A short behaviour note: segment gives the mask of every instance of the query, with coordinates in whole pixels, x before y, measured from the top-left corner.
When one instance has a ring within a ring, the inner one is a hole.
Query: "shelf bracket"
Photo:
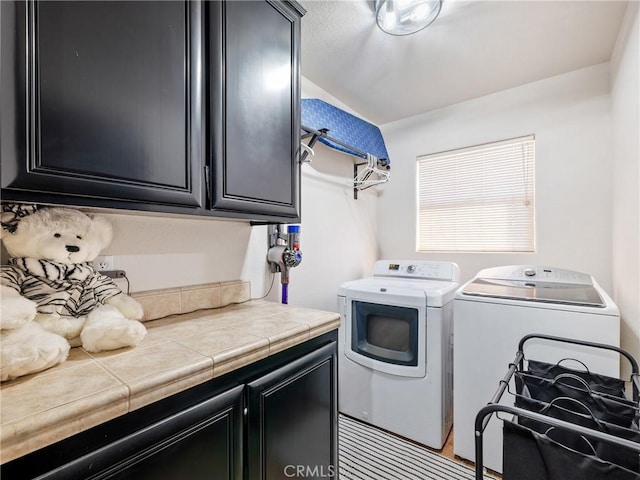
[[[354,147],[332,137],[328,134],[329,130],[325,128],[317,130],[303,125],[302,128],[305,132],[301,137],[302,141],[310,137],[307,147],[311,148],[315,145],[319,138],[323,138],[350,151],[352,156],[366,160],[370,160],[370,155]],[[358,191],[366,189],[374,185],[369,185],[360,189],[357,180],[359,167],[365,166],[370,163],[367,162],[354,163],[353,169],[354,175],[354,182],[353,189],[354,199],[358,199]],[[375,163],[379,167],[389,171],[390,167],[388,159],[379,159],[374,157]],[[305,149],[300,158],[300,162],[304,162],[309,154]],[[348,153],[338,149],[341,153],[350,154]]]

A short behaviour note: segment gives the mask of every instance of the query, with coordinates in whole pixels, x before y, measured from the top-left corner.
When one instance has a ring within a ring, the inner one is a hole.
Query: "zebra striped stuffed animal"
[[[10,257],[8,265],[2,267],[0,291],[3,295],[0,310],[0,380],[6,380],[47,368],[65,360],[70,346],[82,346],[85,350],[93,352],[137,345],[146,334],[146,329],[138,320],[144,315],[140,304],[120,290],[111,279],[95,271],[91,263],[112,238],[112,226],[102,217],[91,217],[75,209],[14,205],[2,205],[2,240]]]

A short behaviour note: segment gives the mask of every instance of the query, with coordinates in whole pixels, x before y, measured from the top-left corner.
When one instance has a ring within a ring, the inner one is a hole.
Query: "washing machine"
[[[339,329],[338,394],[338,408],[340,412],[430,447],[441,449],[452,426],[452,321],[454,293],[459,286],[460,270],[455,263],[381,260],[376,263],[371,277],[347,282],[340,286],[338,294],[338,308],[342,318]]]
[[[472,461],[475,457],[474,423],[477,412],[490,401],[516,354],[519,340],[525,335],[532,333],[546,334],[620,346],[620,320],[618,308],[607,294],[590,275],[564,269],[525,265],[483,269],[471,280],[457,290],[454,301],[454,454]],[[565,359],[578,358],[592,371],[619,378],[619,355],[585,347],[532,340],[525,347],[525,357],[552,363]],[[491,420],[484,434],[484,466],[502,473],[502,422]],[[505,394],[501,403],[513,404],[513,396]]]

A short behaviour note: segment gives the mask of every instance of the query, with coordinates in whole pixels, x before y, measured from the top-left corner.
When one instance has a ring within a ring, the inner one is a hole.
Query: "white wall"
[[[611,290],[612,171],[609,84],[609,65],[601,64],[596,66],[497,93],[385,125],[382,129],[392,162],[392,179],[383,189],[379,204],[378,237],[382,257],[454,261],[460,265],[464,281],[471,278],[479,269],[497,265],[520,264],[534,264],[560,267],[592,273],[606,290]],[[415,253],[415,168],[417,156],[521,136],[536,134],[536,253],[465,253]]]
[[[621,337],[621,346],[640,359],[640,136],[640,38],[639,27],[640,9],[637,2],[630,1],[612,60],[612,91],[613,159],[613,207],[612,292],[613,298],[620,308],[622,320]]]
[[[249,243],[252,227],[246,222],[233,222],[184,216],[179,218],[173,217],[130,215],[115,213],[103,213],[110,221],[114,228],[114,238],[110,246],[104,249],[102,253],[114,256],[114,268],[126,270],[133,291],[141,291],[240,279],[246,250]]]
[[[352,187],[347,183],[352,175],[352,162],[349,157],[318,144],[315,148],[315,157],[310,167],[304,164],[302,172],[302,210],[301,237],[302,263],[290,271],[289,304],[331,311],[336,311],[338,286],[343,282],[369,275],[377,257],[376,236],[376,216],[377,194],[373,191],[361,192],[357,201],[353,199]],[[263,260],[266,253],[267,227],[253,227],[250,244],[245,259],[245,271],[242,278],[251,278],[253,297],[260,296],[258,292],[267,291],[271,282],[271,276],[264,274]],[[268,300],[280,301],[280,277],[278,273]],[[253,289],[258,283],[262,286]]]
[[[336,297],[339,285],[343,282],[369,275],[377,257],[376,238],[376,212],[377,196],[369,191],[359,193],[357,201],[353,199],[352,188],[339,185],[303,172],[302,239],[303,261],[301,265],[292,271],[289,292],[289,304],[335,311],[337,301]],[[351,160],[340,153],[338,161],[345,165],[347,171],[344,177],[351,175]],[[323,147],[318,147],[315,163],[327,161]]]
[[[353,189],[349,182],[353,177],[353,157],[330,149],[319,143],[314,148],[315,156],[309,167],[303,168],[302,181],[302,232],[301,241],[304,258],[302,264],[291,272],[291,284],[289,290],[289,304],[329,310],[336,310],[336,296],[339,285],[343,282],[369,275],[377,257],[376,232],[377,204],[377,191],[373,188],[359,193],[357,201],[353,197]],[[302,88],[302,98],[320,98],[357,115],[344,104],[303,77]]]

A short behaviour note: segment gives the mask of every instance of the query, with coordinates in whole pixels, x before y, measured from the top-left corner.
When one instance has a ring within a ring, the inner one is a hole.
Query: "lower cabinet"
[[[88,472],[92,479],[129,480],[192,479],[225,479],[232,480],[241,478],[242,466],[242,397],[243,387],[239,386],[122,439],[71,464],[42,477],[55,479],[86,478]]]
[[[248,404],[247,433],[247,479],[252,480],[295,478],[320,478],[335,477],[337,446],[335,441],[328,440],[337,438],[335,384],[335,357],[332,353],[335,345],[328,345],[248,384],[247,388]]]
[[[176,480],[242,480],[273,480],[291,478],[337,478],[337,373],[335,331],[262,361],[123,416],[1,466],[0,476],[7,479]]]

